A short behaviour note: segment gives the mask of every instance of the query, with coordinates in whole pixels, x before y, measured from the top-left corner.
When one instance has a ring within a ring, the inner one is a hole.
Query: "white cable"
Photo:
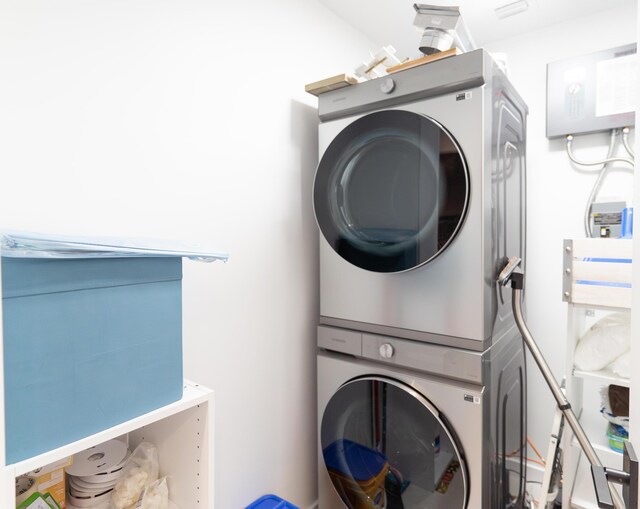
[[[624,127],[622,131],[622,136],[623,144],[626,150],[631,157],[635,160],[635,153],[631,147],[628,142],[628,135],[630,131],[630,127]]]

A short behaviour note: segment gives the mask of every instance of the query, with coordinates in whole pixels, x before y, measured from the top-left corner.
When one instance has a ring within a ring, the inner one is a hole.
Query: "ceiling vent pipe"
[[[476,48],[474,43],[464,24],[460,12],[459,7],[455,6],[450,7],[425,4],[414,4],[416,15],[413,25],[422,30],[422,35],[419,50],[427,56],[456,47],[462,52],[467,52]]]

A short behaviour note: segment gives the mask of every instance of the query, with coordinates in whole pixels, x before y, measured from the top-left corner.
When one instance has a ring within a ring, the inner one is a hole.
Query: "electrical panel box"
[[[637,93],[637,64],[636,43],[626,45],[547,64],[547,108],[546,137],[551,138],[574,134],[602,131],[634,125]]]
[[[626,206],[626,202],[615,202],[593,203],[591,209],[592,231],[592,237],[609,238],[619,238],[621,235],[622,220],[623,212]]]

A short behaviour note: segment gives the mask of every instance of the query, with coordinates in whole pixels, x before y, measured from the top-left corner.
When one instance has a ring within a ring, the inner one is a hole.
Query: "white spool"
[[[108,470],[94,475],[84,476],[74,476],[78,479],[80,479],[85,482],[94,483],[101,483],[108,482],[119,479],[122,474],[122,470],[126,462],[130,455],[127,450],[127,453],[122,461]]]
[[[119,440],[114,439],[101,444],[78,453],[73,456],[73,463],[65,469],[68,475],[83,477],[111,471],[124,460],[127,454],[127,447],[125,443]]]
[[[105,483],[88,483],[84,482],[80,479],[72,476],[68,476],[67,481],[68,485],[76,491],[89,494],[98,494],[103,492],[114,488],[117,483],[117,480]]]
[[[68,502],[67,507],[71,506],[75,506],[75,508],[80,509],[88,508],[97,506],[104,503],[109,500],[112,490],[106,492],[95,496],[87,496],[83,495],[79,496],[75,496],[71,493],[71,489],[67,493],[67,500]]]

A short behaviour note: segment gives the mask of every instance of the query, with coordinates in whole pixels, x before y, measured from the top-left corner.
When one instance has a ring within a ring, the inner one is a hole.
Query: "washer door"
[[[369,114],[353,122],[337,135],[323,155],[316,174],[314,189],[314,208],[319,227],[327,241],[339,255],[352,264],[370,271],[388,273],[407,271],[426,263],[440,254],[452,241],[464,220],[469,196],[469,176],[462,152],[452,137],[440,124],[425,116],[407,111],[389,110]]]
[[[408,386],[385,377],[362,377],[342,385],[328,403],[323,416],[320,436],[324,462],[333,485],[346,508],[353,509],[464,509],[468,499],[468,481],[465,463],[453,434],[435,408],[420,394]]]

